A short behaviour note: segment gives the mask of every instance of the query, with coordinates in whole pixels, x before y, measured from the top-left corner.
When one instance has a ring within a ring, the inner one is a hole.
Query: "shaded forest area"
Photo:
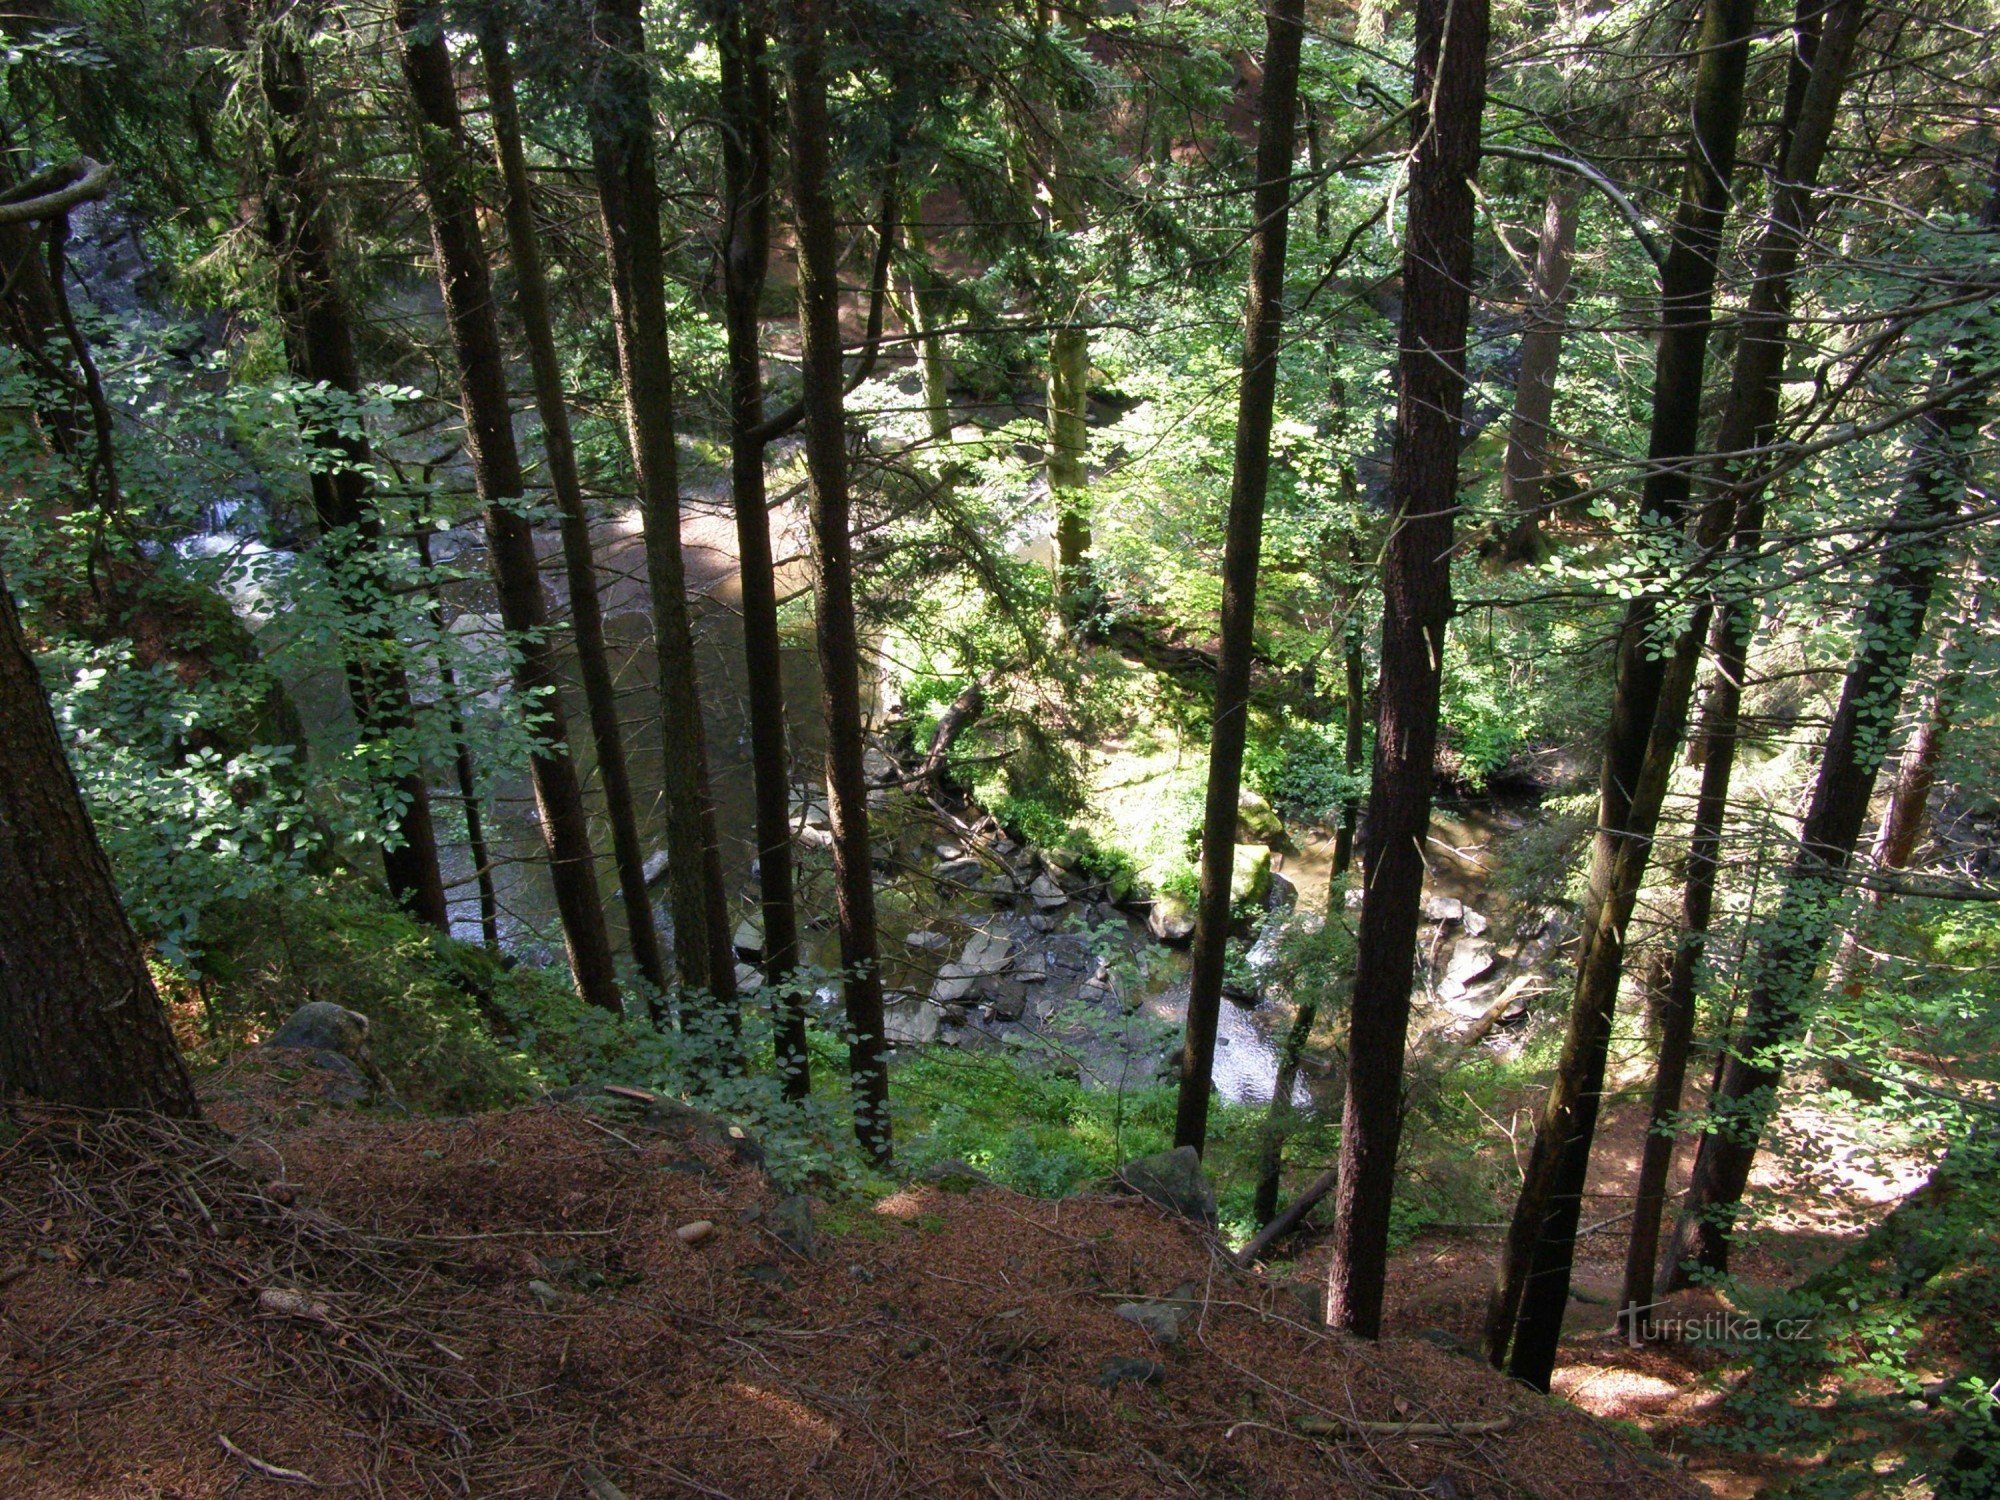
[[[1243,1494],[1983,1496],[2000,1492],[2000,717],[1992,630],[2000,325],[2000,21],[1986,0],[1726,0],[988,4],[983,0],[33,0],[0,19],[0,1474],[18,1495],[217,1494],[308,1485],[378,1494]]]

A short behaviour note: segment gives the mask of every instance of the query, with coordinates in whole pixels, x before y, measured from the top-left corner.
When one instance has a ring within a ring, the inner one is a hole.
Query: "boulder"
[[[933,1001],[948,1003],[962,1001],[973,992],[979,980],[1001,974],[1008,966],[1012,948],[1012,938],[1004,933],[992,933],[982,930],[972,934],[957,960],[942,967],[931,992]]]
[[[984,872],[984,865],[977,858],[962,857],[942,861],[932,870],[933,877],[941,882],[963,884],[970,884],[980,879]]]
[[[986,1000],[988,1017],[998,1022],[1019,1022],[1026,1012],[1026,990],[1018,982],[1004,980],[994,981],[989,980],[981,988]]]
[[[1482,936],[1489,929],[1490,923],[1488,917],[1468,907],[1462,909],[1461,923],[1465,932],[1472,937]]]
[[[343,1102],[359,1102],[378,1092],[391,1099],[395,1096],[374,1060],[368,1042],[371,1023],[368,1017],[328,1001],[313,1001],[300,1006],[264,1044],[268,1048],[305,1051],[312,1066],[340,1075],[343,1081],[326,1090],[328,1098]]]
[[[1046,982],[1049,973],[1044,956],[1038,953],[1027,955],[1016,961],[1011,973],[1013,979],[1022,984],[1033,984]]]
[[[1269,891],[1272,875],[1272,857],[1269,847],[1255,844],[1239,844],[1234,847],[1230,895],[1232,904],[1261,902]]]
[[[668,853],[662,850],[647,856],[642,867],[644,883],[648,886],[656,885],[666,878],[668,867]]]
[[[1217,1222],[1217,1201],[1214,1187],[1202,1168],[1201,1159],[1191,1146],[1183,1146],[1128,1162],[1116,1174],[1113,1185],[1125,1191],[1135,1193],[1165,1209],[1212,1227]]]
[[[1182,945],[1191,940],[1195,927],[1195,916],[1192,908],[1178,896],[1163,892],[1154,897],[1146,919],[1147,930],[1157,941],[1175,946]]]
[[[908,933],[904,940],[907,946],[920,952],[938,954],[949,950],[950,938],[944,933],[931,930],[924,930]]]
[[[1496,950],[1491,942],[1481,938],[1465,937],[1454,942],[1438,986],[1439,996],[1449,999],[1463,996],[1473,984],[1491,973],[1497,965]]]
[[[1105,1360],[1098,1375],[1093,1378],[1093,1384],[1100,1388],[1111,1389],[1122,1383],[1157,1385],[1164,1379],[1166,1372],[1163,1366],[1150,1359],[1127,1357],[1112,1357]]]
[[[1180,1342],[1180,1326],[1186,1314],[1186,1308],[1171,1302],[1149,1302],[1123,1303],[1114,1308],[1115,1315],[1144,1329],[1156,1345],[1163,1348],[1173,1347]]]
[[[735,965],[736,988],[740,996],[746,997],[761,991],[765,982],[765,976],[761,970],[750,964],[740,962]]]
[[[1270,874],[1268,888],[1263,900],[1264,908],[1270,912],[1288,911],[1296,907],[1298,899],[1297,887],[1281,872],[1274,870]]]
[[[1284,833],[1283,822],[1266,798],[1251,790],[1245,789],[1239,792],[1236,834],[1237,843],[1272,845],[1280,841]]]
[[[991,1178],[961,1159],[954,1157],[935,1163],[921,1174],[921,1180],[949,1193],[963,1194],[991,1184]]]
[[[732,945],[738,958],[746,962],[754,963],[762,959],[765,938],[761,917],[753,914],[745,917],[737,924],[732,937]]]
[[[1423,897],[1421,910],[1424,920],[1444,924],[1460,921],[1464,914],[1463,904],[1457,899],[1446,895],[1428,894]]]
[[[1037,876],[1030,886],[1029,893],[1037,910],[1046,912],[1058,909],[1068,904],[1069,897],[1048,874],[1044,873]]]
[[[884,1000],[884,1039],[893,1046],[910,1046],[928,1044],[936,1039],[942,1017],[941,1005],[926,997],[902,992],[894,992]]]

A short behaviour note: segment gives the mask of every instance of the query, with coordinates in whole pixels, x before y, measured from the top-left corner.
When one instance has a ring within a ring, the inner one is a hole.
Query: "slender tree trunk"
[[[1520,361],[1501,483],[1502,508],[1507,529],[1501,543],[1501,560],[1512,563],[1530,562],[1540,556],[1542,495],[1549,470],[1552,412],[1563,337],[1577,215],[1577,188],[1572,178],[1559,174],[1549,186],[1520,344]]]
[[[861,664],[854,600],[839,314],[838,243],[829,189],[831,130],[826,101],[824,23],[819,0],[792,0],[790,8],[790,110],[794,221],[798,248],[801,354],[813,545],[818,566],[817,622],[840,942],[858,1140],[873,1157],[885,1163],[892,1155],[881,978],[878,960],[860,693]]]
[[[1498,1367],[1508,1354],[1530,1264],[1566,1155],[1588,1157],[1621,965],[1625,911],[1620,911],[1618,875],[1636,835],[1629,825],[1667,666],[1655,641],[1658,599],[1649,592],[1632,600],[1622,622],[1611,716],[1603,754],[1596,833],[1585,901],[1582,949],[1563,1052],[1543,1110],[1484,1328],[1487,1357]],[[1690,491],[1716,268],[1742,112],[1743,81],[1755,15],[1753,0],[1709,0],[1703,20],[1684,187],[1661,284],[1661,333],[1658,346],[1649,462],[1639,518],[1641,529],[1665,548],[1676,539]]]
[[[1270,442],[1284,324],[1284,286],[1303,29],[1303,0],[1274,0],[1268,12],[1253,209],[1254,220],[1231,494],[1226,526],[1220,654],[1213,712],[1196,926],[1177,1108],[1176,1145],[1204,1149],[1231,905],[1241,773],[1245,747],[1263,517],[1270,465]]]
[[[1524,1215],[1541,1219],[1518,1293],[1519,1310],[1508,1373],[1540,1389],[1548,1388],[1560,1335],[1622,964],[1625,933],[1646,871],[1662,804],[1678,752],[1709,613],[1705,603],[1678,638],[1657,677],[1652,730],[1636,781],[1622,810],[1623,833],[1579,977],[1563,1063],[1540,1124],[1553,1128],[1547,1147],[1539,1134],[1513,1228],[1520,1231]],[[1744,313],[1727,409],[1718,439],[1719,453],[1741,479],[1706,506],[1695,527],[1695,540],[1704,551],[1723,540],[1731,513],[1761,504],[1765,447],[1777,427],[1792,278],[1811,218],[1815,183],[1831,134],[1852,51],[1868,9],[1864,0],[1839,0],[1828,12],[1797,107],[1780,136],[1781,163]],[[1580,1079],[1573,1095],[1563,1085]]]
[[[1366,894],[1359,924],[1327,1314],[1329,1324],[1371,1339],[1379,1333],[1402,1106],[1402,1075],[1433,778],[1445,633],[1449,618],[1474,221],[1472,181],[1477,171],[1490,27],[1487,0],[1417,0],[1415,27],[1414,118],[1398,376],[1398,416],[1390,479],[1392,528],[1383,563],[1383,615],[1375,759],[1363,843]]]
[[[1362,587],[1357,582],[1348,603],[1349,614],[1343,628],[1343,662],[1345,698],[1343,708],[1343,759],[1350,786],[1359,785],[1359,774],[1366,762],[1366,722],[1367,692],[1365,646],[1360,619],[1356,616]],[[1336,881],[1350,869],[1362,802],[1357,791],[1342,800],[1331,860],[1331,876]],[[1357,570],[1362,564],[1358,538],[1349,538],[1350,562]]]
[[[397,768],[391,785],[402,810],[381,849],[387,881],[395,900],[419,920],[448,933],[449,922],[428,790],[419,756],[406,744],[416,720],[401,644],[392,624],[379,623],[383,557],[382,526],[370,499],[371,447],[351,408],[364,392],[349,308],[340,290],[333,239],[319,176],[316,125],[297,19],[274,13],[268,20],[259,58],[264,99],[270,114],[271,170],[265,205],[268,237],[276,264],[289,362],[300,381],[339,393],[340,410],[313,412],[311,400],[302,414],[316,522],[343,616],[344,674],[362,740],[391,746]]]
[[[589,9],[592,39],[589,128],[611,279],[613,317],[633,460],[640,490],[661,699],[668,870],[677,964],[685,991],[706,994],[725,1025],[735,1018],[735,966],[712,799],[681,544],[673,379],[666,319],[664,269],[650,83],[639,0],[594,0]]]
[[[790,780],[782,654],[765,472],[764,385],[759,329],[770,250],[772,100],[761,32],[738,6],[723,6],[716,21],[724,106],[729,124],[722,140],[728,221],[723,271],[730,406],[731,487],[738,542],[763,932],[763,967],[776,1006],[777,1060],[786,1098],[801,1101],[811,1093],[805,1000],[793,987],[799,949],[789,798]]]
[[[1072,605],[1088,591],[1092,540],[1086,467],[1089,354],[1088,332],[1080,327],[1068,326],[1051,333],[1047,388],[1047,473],[1056,519],[1058,589],[1060,597]],[[1062,315],[1073,320],[1081,318],[1081,308],[1072,306]]]
[[[441,646],[435,663],[442,697],[448,708],[448,730],[453,745],[454,775],[466,828],[467,848],[474,870],[483,946],[490,952],[499,953],[498,901],[478,788],[477,768],[467,730],[462,697],[448,651]],[[429,590],[431,623],[441,644],[447,637],[447,619],[436,584],[429,531],[420,518],[414,529],[419,559]]]
[[[459,119],[457,86],[439,7],[416,0],[397,0],[396,23],[403,42],[403,69],[416,111],[416,155],[460,383],[468,450],[485,516],[487,548],[504,628],[515,656],[512,687],[524,711],[534,716],[541,745],[529,762],[571,972],[581,998],[620,1015],[623,1006],[599,895],[585,805],[571,759],[556,650],[547,636],[548,621],[531,526],[524,513],[524,485],[508,400],[505,366],[485,249],[466,174],[474,156]]]
[[[1283,1166],[1284,1151],[1294,1117],[1293,1095],[1296,1089],[1297,1078],[1317,1015],[1317,1003],[1309,1001],[1300,1005],[1280,1050],[1278,1066],[1259,1150],[1259,1170],[1253,1206],[1253,1220],[1261,1230],[1276,1217]]]
[[[1966,391],[1918,419],[1913,459],[1872,596],[1858,633],[1860,649],[1843,686],[1784,890],[1774,914],[1759,927],[1749,960],[1751,981],[1745,1013],[1707,1111],[1712,1129],[1704,1135],[1676,1233],[1667,1285],[1673,1290],[1689,1284],[1693,1270],[1726,1271],[1731,1228],[1783,1075],[1783,1050],[1794,1040],[1886,750],[1947,544],[1946,523],[1963,505],[1968,483],[1966,449],[1977,420],[1978,397]],[[1992,377],[1962,345],[1943,361],[1938,378],[1940,389],[1962,384],[1977,373],[1988,384]],[[2000,228],[2000,167],[1982,222],[1989,231]]]
[[[604,627],[591,535],[563,388],[529,174],[522,145],[512,65],[504,32],[489,18],[480,41],[497,154],[505,196],[505,221],[515,286],[515,308],[528,350],[550,484],[557,504],[578,666],[589,716],[633,957],[640,973],[653,990],[652,1004],[662,1006],[669,981],[644,872],[645,863]]]
[[[941,315],[936,287],[938,275],[931,264],[920,215],[920,201],[913,201],[907,206],[904,223],[906,282],[903,296],[905,319],[918,344],[920,373],[928,433],[935,443],[950,443],[952,436],[949,357],[944,336],[936,331]]]
[[[0,720],[8,729],[0,738],[0,907],[8,916],[0,928],[0,1099],[24,1096],[85,1108],[147,1110],[185,1118],[200,1114],[194,1090],[66,756],[57,727],[5,580],[0,578]]]

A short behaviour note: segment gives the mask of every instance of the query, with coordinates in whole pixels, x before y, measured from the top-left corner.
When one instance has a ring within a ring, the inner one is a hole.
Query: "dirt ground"
[[[1569,1404],[1533,1395],[1428,1336],[1361,1344],[1322,1331],[1295,1289],[1231,1272],[1202,1233],[1138,1200],[1029,1200],[995,1188],[916,1185],[869,1207],[819,1208],[809,1245],[740,1139],[697,1117],[548,1105],[465,1119],[380,1118],[318,1106],[304,1077],[263,1057],[210,1079],[211,1115],[233,1136],[25,1111],[0,1155],[0,1493],[23,1500],[332,1493],[497,1496],[1114,1496],[1692,1497],[1701,1493],[1675,1462],[1636,1447]],[[1117,1307],[1167,1309],[1179,1339],[1164,1348]],[[1458,1274],[1434,1248],[1432,1289]]]

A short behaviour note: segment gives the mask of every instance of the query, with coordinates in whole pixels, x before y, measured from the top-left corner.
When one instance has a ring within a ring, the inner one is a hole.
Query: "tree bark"
[[[1284,1150],[1294,1116],[1293,1096],[1299,1071],[1316,1017],[1318,1004],[1310,1001],[1300,1004],[1280,1050],[1278,1064],[1259,1151],[1259,1167],[1253,1205],[1253,1220],[1261,1229],[1269,1225],[1276,1216],[1282,1174]]]
[[[1255,629],[1255,601],[1284,315],[1284,283],[1297,118],[1297,94],[1303,31],[1303,0],[1273,0],[1267,20],[1249,272],[1232,484],[1226,525],[1220,653],[1216,680],[1189,999],[1181,1055],[1175,1143],[1202,1151],[1205,1142],[1226,949],[1231,921],[1231,891]]]
[[[547,631],[548,621],[531,526],[524,513],[522,472],[509,407],[505,367],[483,238],[466,178],[473,154],[460,123],[457,86],[439,7],[419,0],[397,0],[396,23],[403,45],[403,70],[416,112],[416,156],[460,384],[467,447],[485,517],[488,555],[504,628],[515,656],[513,690],[524,711],[536,718],[540,745],[529,762],[571,974],[584,1001],[622,1015],[623,1007],[598,890],[586,809],[570,755],[557,656]]]
[[[454,775],[466,828],[467,847],[474,871],[483,947],[496,955],[500,949],[497,895],[479,795],[477,770],[464,715],[464,702],[448,650],[440,649],[435,659],[442,699],[448,707],[448,729],[453,747]],[[447,620],[433,572],[434,563],[428,530],[418,517],[414,529],[420,565],[427,583],[431,624],[440,642],[447,639]]]
[[[1391,532],[1383,563],[1383,612],[1375,758],[1362,845],[1366,892],[1359,922],[1328,1304],[1328,1323],[1368,1338],[1379,1333],[1402,1105],[1402,1074],[1434,767],[1445,633],[1449,617],[1474,220],[1473,179],[1477,171],[1489,28],[1486,0],[1417,0],[1413,134],[1398,376],[1398,421],[1391,463]]]
[[[1485,1325],[1485,1354],[1498,1367],[1507,1358],[1537,1242],[1556,1227],[1544,1223],[1561,1179],[1574,1178],[1578,1157],[1587,1165],[1622,958],[1622,937],[1629,910],[1620,876],[1633,846],[1651,834],[1634,828],[1634,803],[1668,665],[1655,642],[1659,598],[1649,591],[1632,600],[1622,621],[1611,715],[1601,766],[1598,815],[1584,910],[1583,943],[1565,1040],[1516,1206]],[[1709,0],[1702,24],[1684,186],[1661,283],[1661,318],[1648,463],[1639,518],[1641,530],[1664,549],[1676,541],[1690,493],[1718,250],[1729,201],[1755,7],[1751,0]]]
[[[840,335],[837,232],[829,192],[831,129],[826,100],[824,21],[819,0],[791,0],[789,17],[792,196],[798,255],[801,356],[812,537],[818,572],[817,623],[839,929],[857,1139],[879,1163],[892,1156],[881,977],[878,960],[860,693],[861,664],[854,600]]]
[[[0,578],[0,720],[8,729],[0,739],[0,907],[8,916],[0,928],[0,1099],[24,1096],[91,1109],[147,1110],[188,1119],[200,1115],[194,1090],[79,790],[5,580]]]
[[[1704,1135],[1676,1231],[1668,1289],[1689,1285],[1694,1271],[1726,1271],[1730,1233],[1783,1072],[1782,1051],[1794,1041],[1884,757],[1948,543],[1946,524],[1963,504],[1968,484],[1966,450],[1979,402],[1967,392],[1918,418],[1915,455],[1858,639],[1862,644],[1843,685],[1783,892],[1775,911],[1758,929],[1748,961],[1751,980],[1745,1012],[1708,1109],[1709,1132]],[[1939,387],[1959,385],[1980,372],[1962,346],[1942,361]],[[1988,231],[2000,226],[2000,171],[1983,220]]]
[[[903,297],[906,323],[917,341],[927,429],[934,443],[950,443],[952,436],[949,357],[944,336],[936,331],[941,318],[937,288],[937,274],[930,262],[920,214],[920,202],[914,200],[905,207],[904,232],[906,276]]]
[[[1542,495],[1549,470],[1552,410],[1563,339],[1577,216],[1577,186],[1568,175],[1557,175],[1549,184],[1522,334],[1513,413],[1503,463],[1501,493],[1506,531],[1500,546],[1501,560],[1515,564],[1536,560],[1542,551],[1541,522]]]
[[[724,5],[718,12],[717,38],[722,74],[722,103],[730,127],[722,135],[728,234],[723,258],[724,316],[730,384],[731,489],[738,544],[766,981],[774,998],[777,1062],[787,1099],[807,1098],[811,1087],[805,1000],[793,987],[799,952],[790,806],[790,760],[783,689],[783,663],[765,471],[764,384],[759,328],[770,250],[772,97],[764,57],[765,37],[740,6]]]
[[[364,392],[349,307],[340,289],[335,242],[320,180],[317,128],[297,17],[275,9],[266,19],[259,57],[262,92],[270,117],[271,168],[264,207],[268,243],[275,262],[289,364],[298,380],[339,393],[342,408],[328,413],[324,399],[302,392],[302,432],[321,547],[343,616],[343,672],[362,740],[387,746],[398,767],[389,785],[401,805],[393,837],[383,840],[381,852],[390,893],[414,917],[448,934],[449,920],[428,789],[420,759],[406,742],[416,723],[403,651],[393,626],[378,619],[383,551],[381,522],[370,499],[371,445],[351,411]]]
[[[521,138],[513,70],[506,35],[490,16],[482,28],[480,42],[496,149],[505,197],[504,215],[515,286],[515,309],[528,351],[550,485],[557,505],[578,667],[591,728],[634,962],[661,1005],[669,978],[644,873],[645,863],[606,639],[590,531],[556,347],[530,178]]]
[[[705,995],[723,1025],[734,1025],[736,999],[735,966],[712,799],[681,544],[673,379],[665,306],[664,261],[647,51],[639,0],[594,0],[589,9],[592,42],[589,129],[611,280],[613,318],[632,455],[640,492],[661,701],[668,869],[677,966],[687,995]]]

